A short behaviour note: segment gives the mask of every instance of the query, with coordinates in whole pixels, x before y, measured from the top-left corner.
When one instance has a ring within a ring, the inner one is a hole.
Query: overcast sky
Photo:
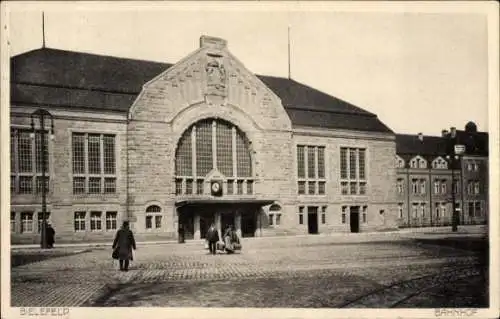
[[[198,48],[200,35],[204,34],[226,38],[230,50],[252,73],[287,77],[288,73],[287,30],[291,25],[291,74],[293,79],[345,100],[378,115],[380,119],[397,133],[439,135],[442,129],[454,126],[462,130],[467,121],[474,121],[480,130],[487,130],[488,98],[487,94],[488,66],[487,20],[485,15],[477,13],[355,12],[342,6],[343,12],[327,9],[313,10],[303,2],[301,7],[296,6],[289,10],[263,5],[242,11],[237,4],[208,9],[160,7],[125,10],[117,4],[113,7],[90,10],[79,10],[67,8],[44,7],[46,46],[51,48],[174,63]],[[11,56],[42,47],[41,5],[37,8],[13,9],[10,15],[10,34]]]

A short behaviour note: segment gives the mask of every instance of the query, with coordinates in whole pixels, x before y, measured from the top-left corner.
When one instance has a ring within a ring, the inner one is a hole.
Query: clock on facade
[[[222,183],[219,181],[212,181],[211,184],[211,194],[214,196],[221,196],[222,194]]]

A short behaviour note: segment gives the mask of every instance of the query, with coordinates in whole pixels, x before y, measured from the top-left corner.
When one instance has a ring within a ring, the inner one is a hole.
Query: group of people
[[[237,250],[241,250],[241,244],[236,232],[231,225],[227,226],[221,241],[218,231],[214,223],[212,223],[206,234],[206,238],[208,245],[209,250],[211,254],[215,255],[218,249],[224,251],[229,254],[233,253]]]

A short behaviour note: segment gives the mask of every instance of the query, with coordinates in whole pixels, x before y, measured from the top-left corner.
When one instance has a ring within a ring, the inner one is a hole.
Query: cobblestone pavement
[[[172,244],[139,246],[129,272],[117,272],[117,263],[112,261],[110,248],[95,249],[74,255],[42,260],[12,268],[11,275],[11,303],[12,307],[29,306],[178,306],[299,307],[353,307],[394,305],[403,298],[406,306],[413,299],[418,305],[418,291],[434,286],[439,283],[477,276],[477,256],[472,252],[440,246],[418,244],[400,236],[379,235],[368,237],[338,237],[316,236],[295,238],[291,237],[272,240],[254,239],[244,240],[242,253],[229,255],[223,254],[209,255],[201,243],[178,245]],[[392,289],[392,299],[387,301],[365,296],[388,287]],[[410,285],[389,286],[426,276]],[[469,273],[464,270],[459,273],[459,267],[468,267]],[[415,296],[410,300],[407,295]]]

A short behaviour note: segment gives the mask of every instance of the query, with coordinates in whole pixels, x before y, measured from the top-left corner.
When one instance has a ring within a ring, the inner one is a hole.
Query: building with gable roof
[[[351,232],[393,229],[397,227],[396,169],[393,164],[396,153],[396,135],[372,113],[291,79],[254,75],[229,50],[225,40],[202,35],[199,48],[175,65],[43,48],[11,58],[11,227],[13,243],[35,242],[39,240],[42,179],[39,155],[43,145],[38,133],[30,130],[30,114],[40,107],[54,115],[54,139],[46,138],[48,166],[47,201],[50,221],[56,230],[58,241],[89,241],[110,240],[122,220],[129,220],[139,240],[177,238],[181,227],[186,238],[202,239],[210,223],[215,222],[220,229],[232,224],[242,237],[312,233]]]
[[[452,224],[452,215],[453,207],[452,192],[455,191],[455,207],[459,212],[459,224],[483,224],[487,222],[489,208],[488,203],[488,134],[484,132],[479,132],[474,122],[468,122],[463,130],[458,130],[453,127],[449,131],[443,130],[441,136],[433,136],[396,134],[396,160],[397,174],[396,189],[398,200],[398,218],[400,226],[405,227],[440,226]],[[466,146],[464,151],[455,163],[451,161],[450,155],[455,144]]]

